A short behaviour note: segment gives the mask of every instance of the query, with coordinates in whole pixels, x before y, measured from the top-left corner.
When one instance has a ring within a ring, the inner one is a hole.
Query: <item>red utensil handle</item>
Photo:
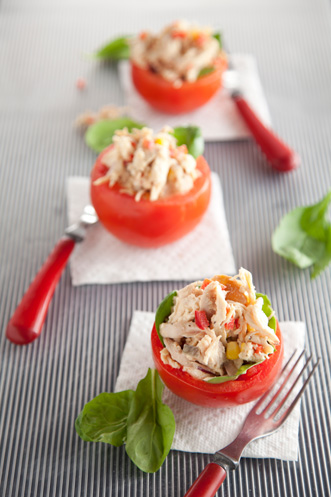
[[[201,473],[186,493],[184,497],[213,497],[216,493],[218,489],[224,481],[226,477],[226,472],[224,468],[215,463],[209,463]]]
[[[262,123],[246,100],[239,94],[234,94],[233,99],[239,111],[258,144],[272,166],[275,169],[281,172],[286,172],[297,168],[300,163],[300,159],[297,153],[288,146],[269,128]]]
[[[75,245],[74,239],[63,237],[54,248],[24,295],[20,303],[16,309],[7,326],[6,333],[7,338],[14,343],[22,345],[30,343],[40,335],[52,296],[70,255]]]

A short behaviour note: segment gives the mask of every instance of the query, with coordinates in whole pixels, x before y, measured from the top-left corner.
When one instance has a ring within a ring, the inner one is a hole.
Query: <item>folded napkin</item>
[[[173,411],[176,422],[176,430],[172,448],[178,450],[191,452],[214,453],[231,443],[239,432],[248,413],[254,404],[253,402],[232,408],[203,408],[189,403],[173,394],[165,387],[163,400]],[[150,337],[155,315],[149,312],[135,311],[132,320],[130,330],[122,357],[120,369],[116,384],[115,391],[121,391],[127,389],[135,389],[139,380],[145,377],[148,368],[154,368],[150,343]],[[251,443],[244,451],[243,457],[272,458],[287,460],[297,460],[298,454],[298,433],[300,414],[300,404],[298,404],[280,430],[273,434]],[[304,349],[305,333],[305,324],[301,322],[280,322],[284,346],[284,362],[286,362],[294,350],[300,350]]]
[[[100,283],[104,284],[130,281],[193,280],[204,278],[218,273],[235,274],[236,270],[233,257],[224,209],[222,191],[219,178],[216,173],[212,173],[212,192],[210,205],[203,219],[193,231],[174,243],[155,249],[149,249],[137,247],[122,242],[113,236],[98,224],[88,229],[86,239],[81,243],[77,245],[70,259],[70,267],[73,285]],[[90,202],[89,195],[89,179],[84,177],[69,177],[67,183],[67,194],[68,216],[70,224],[77,221],[83,211],[84,206]]]
[[[129,108],[130,117],[147,125],[158,132],[166,124],[173,127],[193,124],[199,126],[206,141],[229,140],[247,138],[250,134],[227,90],[223,88],[205,105],[199,109],[190,113],[177,116],[162,113],[150,107],[134,88],[131,78],[129,62],[125,61],[120,63],[119,70],[120,78],[125,94],[126,104]],[[255,58],[248,54],[232,54],[231,63],[237,74],[240,84],[240,88],[247,100],[260,118],[268,126],[272,125],[267,104],[259,77]]]

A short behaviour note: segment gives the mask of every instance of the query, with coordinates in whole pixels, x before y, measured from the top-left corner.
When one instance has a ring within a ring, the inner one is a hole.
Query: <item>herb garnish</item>
[[[155,325],[160,341],[164,347],[164,343],[162,335],[160,333],[160,329],[159,331],[160,326],[171,313],[172,311],[173,301],[175,296],[177,296],[177,291],[173,291],[166,296],[160,304],[157,309],[155,317]]]
[[[98,50],[94,55],[96,58],[105,59],[116,61],[124,59],[128,59],[130,55],[130,49],[128,41],[130,36],[123,36],[113,40],[109,42]]]
[[[204,148],[204,140],[200,128],[196,126],[190,125],[192,126],[181,127],[177,127],[173,129],[173,134],[177,141],[177,146],[185,144],[187,147],[188,151],[195,159],[203,154]]]
[[[331,189],[320,202],[310,206],[297,208],[288,213],[281,221],[279,225],[274,232],[272,238],[272,247],[275,252],[301,268],[307,268],[312,266],[311,279],[315,278],[327,267],[331,260],[331,224],[327,219],[327,214],[331,199]]]
[[[156,370],[149,369],[146,377],[139,382],[135,391],[129,390],[116,393],[102,393],[86,404],[76,420],[75,427],[78,434],[84,441],[93,442],[103,442],[116,446],[120,446],[125,443],[125,449],[128,455],[135,465],[143,471],[150,473],[155,472],[159,469],[170,450],[175,430],[175,421],[174,416],[170,408],[162,402],[162,395],[164,386]]]
[[[85,134],[85,141],[88,146],[93,150],[99,153],[112,143],[113,136],[117,130],[125,128],[126,127],[130,132],[134,128],[142,129],[145,126],[141,123],[136,122],[127,117],[120,117],[120,118],[109,120],[102,120],[95,123],[89,126]]]

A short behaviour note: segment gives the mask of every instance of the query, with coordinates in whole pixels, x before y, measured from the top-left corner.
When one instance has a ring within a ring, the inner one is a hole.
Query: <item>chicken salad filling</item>
[[[105,175],[95,181],[95,185],[107,183],[111,188],[116,182],[122,187],[121,192],[134,196],[135,200],[139,201],[143,196],[151,201],[177,194],[185,194],[191,190],[195,180],[201,175],[196,166],[196,159],[188,153],[186,145],[177,146],[172,128],[166,126],[154,136],[152,129],[145,127],[141,129],[133,129],[131,133],[126,128],[116,131],[113,140],[113,145],[102,158],[102,163],[107,169]]]
[[[250,272],[242,268],[236,276],[217,275],[212,278],[194,282],[173,294],[171,299],[168,298],[168,313],[162,312],[168,316],[159,323],[156,315],[156,323],[159,335],[164,347],[161,353],[161,360],[175,368],[181,368],[195,378],[215,382],[236,378],[250,367],[267,359],[274,351],[279,342],[276,332],[276,320],[268,299],[265,295],[256,293]]]
[[[134,63],[143,68],[148,69],[169,81],[176,87],[180,87],[184,81],[193,82],[197,80],[202,70],[214,67],[220,57],[225,57],[218,40],[213,34],[213,30],[209,27],[202,27],[184,20],[173,22],[173,23],[166,27],[157,36],[145,31],[131,41],[131,59]]]

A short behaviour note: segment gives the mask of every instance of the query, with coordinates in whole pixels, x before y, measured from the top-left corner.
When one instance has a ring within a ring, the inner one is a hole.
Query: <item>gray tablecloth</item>
[[[218,495],[283,496],[330,496],[330,320],[330,267],[314,281],[310,280],[309,271],[300,270],[273,253],[270,246],[270,237],[281,216],[296,206],[315,203],[331,186],[331,27],[330,4],[325,0],[239,0],[174,2],[122,2],[59,0],[0,0],[0,204],[1,208],[0,287],[0,315],[3,330],[0,339],[0,495],[5,497],[40,496],[181,496],[209,460],[209,456],[171,451],[160,471],[152,476],[141,472],[129,461],[124,449],[81,442],[74,429],[74,421],[83,404],[102,391],[111,391],[115,383],[132,313],[136,309],[154,311],[161,296],[185,282],[135,283],[117,285],[72,287],[68,268],[63,276],[55,293],[42,334],[38,340],[25,347],[15,346],[4,337],[6,324],[28,285],[66,226],[65,182],[68,175],[88,175],[95,157],[72,126],[76,116],[85,109],[96,109],[107,103],[124,103],[116,69],[85,56],[116,34],[133,33],[147,27],[156,29],[175,18],[189,18],[221,28],[232,50],[255,54],[275,129],[302,157],[301,169],[291,174],[279,174],[272,171],[252,141],[208,143],[205,154],[214,171],[219,173],[224,188],[225,206],[236,263],[253,271],[256,286],[270,296],[280,320],[304,320],[307,325],[307,352],[322,357],[322,363],[302,402],[299,462],[293,463],[264,459],[259,460],[243,459],[237,472],[229,475]],[[78,77],[86,78],[89,87],[83,92],[77,91],[75,84]]]

